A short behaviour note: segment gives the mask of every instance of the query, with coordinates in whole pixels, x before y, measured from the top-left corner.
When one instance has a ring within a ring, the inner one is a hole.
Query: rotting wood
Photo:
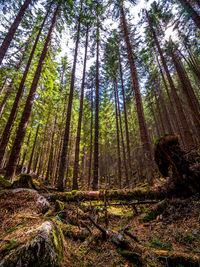
[[[156,204],[160,201],[137,201],[139,202],[124,203],[107,203],[108,206],[124,206],[122,205],[127,206],[132,206],[139,205],[152,204]],[[90,207],[96,207],[101,206],[99,207],[103,206],[102,207],[106,205],[103,204],[93,204],[95,205],[90,205]]]

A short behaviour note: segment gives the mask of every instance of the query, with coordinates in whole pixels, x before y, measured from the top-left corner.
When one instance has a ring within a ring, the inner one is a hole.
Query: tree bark
[[[95,116],[94,135],[94,148],[93,175],[93,180],[92,187],[94,191],[97,191],[98,189],[98,179],[99,159],[99,48],[100,44],[99,31],[99,16],[98,9],[97,7],[96,14],[97,21],[96,36],[96,78],[95,83],[96,87],[95,94]]]
[[[4,39],[0,48],[0,66],[1,64],[3,59],[11,42],[18,27],[26,11],[32,0],[25,0],[24,4],[23,4],[18,13],[17,16],[11,26],[5,38]]]
[[[153,160],[150,142],[148,134],[148,132],[144,115],[144,113],[141,95],[140,91],[139,86],[138,76],[136,68],[130,40],[127,24],[123,6],[123,1],[118,0],[119,2],[120,11],[121,15],[121,21],[123,30],[124,38],[126,43],[128,56],[128,59],[130,67],[132,80],[134,88],[134,93],[136,104],[137,113],[140,132],[140,137],[142,145],[144,150],[144,154],[146,159],[146,169],[147,173],[146,173],[148,181],[151,185],[153,176],[151,164]]]
[[[31,131],[28,136],[28,138],[26,143],[26,147],[25,147],[23,155],[21,164],[22,168],[23,168],[26,156],[29,144],[31,136]]]
[[[6,77],[2,85],[0,92],[0,98],[3,93],[5,89],[5,87],[8,77]]]
[[[6,170],[6,172],[5,177],[10,178],[12,178],[15,173],[17,163],[21,148],[25,135],[28,122],[31,112],[32,107],[36,92],[37,86],[40,76],[44,62],[48,49],[49,44],[51,39],[52,32],[54,28],[59,10],[61,4],[61,0],[60,0],[56,8],[52,21],[46,40],[44,46],[43,50],[41,54],[35,74],[33,80],[28,97],[27,98],[23,113],[22,114],[21,121],[20,121],[16,136],[12,149],[11,153]]]
[[[178,95],[174,84],[169,71],[167,64],[162,51],[156,35],[156,33],[151,22],[151,20],[147,11],[146,10],[146,14],[151,32],[156,46],[158,51],[160,55],[161,60],[167,76],[170,86],[172,94],[173,97],[176,104],[176,106],[180,122],[181,122],[182,131],[184,135],[184,143],[185,147],[190,148],[194,146],[194,142],[190,131],[189,128],[189,126],[185,116],[183,108]]]
[[[116,85],[117,87],[116,82],[116,80],[114,80],[114,89],[115,105],[115,112],[116,126],[117,142],[117,154],[118,158],[117,156],[118,174],[118,180],[120,189],[122,188],[122,184],[120,183],[122,183],[121,166],[121,158],[120,145],[119,130],[118,115],[117,98],[117,94],[116,89],[117,91]]]
[[[127,188],[129,185],[129,181],[128,170],[127,165],[126,152],[124,142],[124,138],[122,124],[121,112],[119,98],[118,89],[116,85],[116,91],[117,103],[118,109],[119,121],[120,125],[121,139],[122,146],[123,156],[124,168],[125,172],[126,184]]]
[[[54,125],[52,131],[51,141],[50,146],[50,151],[48,161],[46,176],[46,180],[47,182],[49,178],[49,174],[51,178],[52,172],[53,157],[54,151],[54,139],[57,123],[57,114],[55,117]]]
[[[27,172],[28,173],[30,173],[32,162],[34,153],[37,140],[40,126],[40,124],[38,124],[36,132],[34,141],[32,149],[31,154],[29,161]]]
[[[158,115],[160,119],[161,136],[162,135],[165,133],[165,128],[163,120],[163,118],[160,107],[160,104],[157,96],[155,90],[154,91],[155,102],[157,109]]]
[[[70,91],[67,110],[67,115],[65,129],[63,144],[60,162],[59,169],[58,179],[57,183],[57,187],[61,192],[64,188],[64,181],[67,165],[67,160],[68,146],[69,140],[70,128],[71,118],[72,106],[74,91],[74,86],[76,69],[78,50],[78,49],[80,38],[81,23],[82,13],[82,9],[83,1],[81,1],[80,14],[79,12],[78,25],[76,39],[75,50],[71,78]]]
[[[130,144],[129,132],[128,125],[127,113],[126,102],[124,86],[123,75],[122,69],[121,58],[119,55],[119,64],[120,76],[122,92],[123,102],[124,117],[125,125],[126,139],[126,143],[128,159],[129,173],[129,177],[132,177],[132,166],[131,161]]]
[[[194,91],[191,84],[186,72],[180,61],[177,56],[173,53],[172,52],[171,56],[175,67],[182,85],[183,90],[187,99],[188,104],[190,108],[192,117],[196,128],[198,133],[199,133],[200,136],[200,109],[198,101],[194,93]]]
[[[128,58],[130,66],[131,71],[131,75],[134,88],[134,93],[136,104],[137,113],[140,131],[140,134],[141,142],[143,146],[146,153],[147,159],[148,161],[152,161],[152,157],[151,148],[149,140],[148,133],[145,120],[143,107],[142,102],[141,94],[140,92],[139,85],[138,76],[133,55],[128,29],[126,20],[123,5],[124,4],[120,1],[121,23],[122,23],[124,36],[127,48]]]
[[[93,84],[92,82],[91,91],[91,114],[90,129],[90,146],[89,159],[89,163],[88,178],[88,185],[87,189],[89,190],[90,189],[91,177],[92,162],[92,158],[93,142]]]
[[[79,116],[78,123],[76,140],[75,149],[75,157],[73,173],[73,183],[72,190],[78,190],[78,183],[79,165],[79,161],[80,145],[81,133],[81,129],[83,110],[84,93],[85,85],[86,66],[87,60],[88,41],[89,24],[87,24],[86,36],[85,49],[85,54],[84,58],[83,71],[81,89],[80,105],[79,110]]]
[[[157,61],[159,68],[162,79],[165,89],[166,90],[170,105],[170,108],[173,120],[173,124],[174,132],[176,132],[180,134],[182,141],[183,143],[184,141],[183,134],[182,134],[180,125],[180,121],[178,119],[175,111],[173,102],[169,89],[165,78],[160,64],[158,60],[158,59],[157,57]]]
[[[164,120],[165,118],[165,123],[167,131],[169,134],[173,134],[174,133],[173,128],[169,114],[166,104],[163,93],[162,89],[159,83],[158,89],[158,93],[159,99],[163,110]]]
[[[186,11],[191,17],[194,22],[195,22],[196,26],[200,29],[200,16],[198,14],[193,8],[190,3],[186,0],[179,0],[179,1],[182,5]],[[199,6],[199,1],[197,2],[198,4]]]
[[[19,106],[23,95],[25,82],[27,77],[30,66],[36,49],[37,44],[46,20],[48,16],[49,12],[50,11],[48,11],[44,19],[36,38],[26,66],[21,82],[18,89],[17,94],[16,96],[7,122],[3,133],[2,136],[0,144],[0,165],[1,165],[3,157],[4,157],[7,145],[8,145],[9,140],[12,130]]]

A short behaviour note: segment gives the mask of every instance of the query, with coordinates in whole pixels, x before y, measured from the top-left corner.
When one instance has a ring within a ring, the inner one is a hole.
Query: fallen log
[[[160,200],[164,198],[164,194],[159,193],[152,187],[146,186],[148,187],[137,187],[133,189],[111,190],[107,190],[107,199],[110,200],[125,200],[129,201],[134,200],[142,200],[140,201],[149,200]],[[54,202],[58,200],[65,202],[73,202],[99,200],[104,200],[104,190],[96,191],[75,191],[75,190],[71,192],[54,192],[46,194],[42,194],[47,197],[50,201]]]
[[[157,201],[138,201],[138,202],[122,203],[107,203],[107,206],[130,206],[141,205],[152,204],[156,204],[159,202]],[[93,204],[95,205],[90,205],[90,207],[99,207],[97,206],[102,207],[105,205],[103,204]]]

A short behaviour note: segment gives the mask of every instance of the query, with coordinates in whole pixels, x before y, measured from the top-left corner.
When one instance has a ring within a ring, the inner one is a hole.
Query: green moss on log
[[[167,201],[166,199],[162,201],[157,204],[156,206],[152,207],[151,207],[145,211],[145,213],[140,220],[142,222],[146,222],[156,219],[157,216],[163,213],[163,212],[167,207],[168,203],[168,199]]]
[[[5,189],[6,189],[10,188],[12,184],[10,183],[12,182],[10,182],[4,178],[0,176],[0,188]]]

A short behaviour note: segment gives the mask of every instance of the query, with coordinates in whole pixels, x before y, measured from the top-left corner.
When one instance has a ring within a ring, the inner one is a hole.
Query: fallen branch
[[[107,233],[105,232],[107,231],[102,228],[102,227],[95,223],[95,222],[89,215],[88,218],[93,225],[98,229],[101,231],[103,239],[106,239]]]
[[[128,227],[124,229],[123,232],[132,239],[136,242],[139,243],[140,242],[137,237],[133,235],[129,232],[128,231],[129,228]]]

